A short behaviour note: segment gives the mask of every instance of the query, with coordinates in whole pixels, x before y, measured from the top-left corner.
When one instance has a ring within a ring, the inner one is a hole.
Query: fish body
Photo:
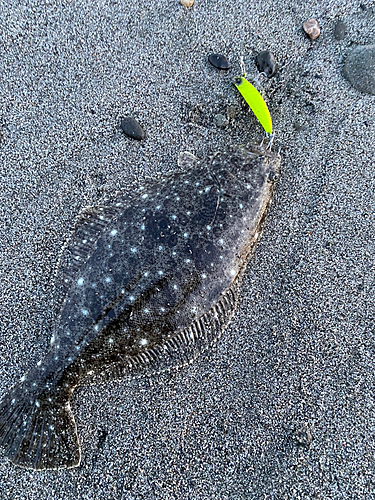
[[[205,348],[218,338],[233,314],[236,305],[241,276],[261,234],[272,195],[274,182],[280,167],[280,156],[254,147],[217,154],[188,170],[151,184],[130,196],[120,196],[112,202],[89,213],[76,229],[64,255],[58,276],[59,290],[63,299],[49,354],[32,369],[0,403],[0,443],[5,449],[7,457],[16,465],[39,470],[73,467],[80,464],[80,450],[74,418],[68,403],[74,388],[90,377],[105,379],[162,371],[191,361]]]

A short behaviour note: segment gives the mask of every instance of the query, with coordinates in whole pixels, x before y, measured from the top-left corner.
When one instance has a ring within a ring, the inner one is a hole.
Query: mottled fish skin
[[[74,388],[89,376],[114,377],[159,371],[191,361],[206,347],[219,336],[230,320],[236,305],[241,276],[261,234],[272,195],[274,182],[280,169],[280,156],[253,146],[218,154],[204,162],[199,162],[191,169],[150,185],[130,197],[120,196],[109,206],[96,212],[77,228],[68,252],[77,252],[75,270],[70,278],[53,338],[51,352],[0,402],[0,444],[5,448],[7,457],[16,465],[39,470],[72,467],[80,464],[80,451],[74,418],[70,409],[69,400]],[[61,276],[67,271],[62,267]]]

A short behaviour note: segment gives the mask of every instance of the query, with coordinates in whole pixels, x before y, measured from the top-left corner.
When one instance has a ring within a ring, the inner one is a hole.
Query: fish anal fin
[[[135,356],[124,356],[123,361],[113,363],[87,380],[87,383],[101,383],[125,377],[141,378],[183,367],[193,362],[203,352],[219,339],[222,333],[229,323],[236,308],[243,272],[241,271],[232,284],[219,298],[217,302],[202,316],[198,318],[186,328],[177,332],[163,344],[146,350]]]

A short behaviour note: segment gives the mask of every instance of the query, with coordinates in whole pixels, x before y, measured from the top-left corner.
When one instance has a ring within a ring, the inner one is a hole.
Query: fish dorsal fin
[[[122,194],[115,199],[105,200],[105,204],[84,208],[76,218],[60,252],[58,261],[54,275],[53,294],[53,307],[59,309],[73,281],[82,265],[89,257],[100,235],[105,228],[124,212],[129,205],[130,199],[126,194]]]
[[[150,192],[156,184],[154,178],[149,177],[142,179],[142,185],[133,186],[124,192],[118,192],[112,197],[105,198],[101,204],[84,208],[76,218],[72,226],[60,252],[58,262],[54,273],[53,286],[53,299],[52,306],[57,318],[64,299],[74,280],[83,264],[89,257],[100,235],[107,226],[123,215],[128,208],[133,204],[137,196],[141,196],[146,191]],[[184,173],[185,169],[178,172],[171,172],[163,176],[164,183],[175,178]],[[186,168],[195,166],[196,157],[190,153],[187,153],[188,162],[183,164]]]
[[[76,218],[71,227],[60,252],[56,268],[53,277],[53,293],[52,306],[56,317],[58,317],[62,303],[76,276],[83,263],[88,259],[100,235],[107,226],[112,223],[128,209],[137,197],[142,195],[146,190],[151,190],[155,183],[155,179],[148,177],[142,180],[142,186],[133,186],[126,191],[121,192],[117,192],[114,196],[105,198],[101,203],[95,206],[90,206],[83,209]],[[179,174],[171,173],[164,176],[165,182]]]

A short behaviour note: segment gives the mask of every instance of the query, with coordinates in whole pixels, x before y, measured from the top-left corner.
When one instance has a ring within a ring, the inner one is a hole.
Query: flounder
[[[37,470],[67,468],[79,465],[81,456],[75,421],[69,403],[74,388],[91,376],[101,381],[126,376],[160,372],[192,361],[219,336],[230,320],[235,310],[242,275],[262,232],[280,165],[280,156],[255,146],[217,154],[205,161],[198,162],[189,169],[148,185],[131,195],[121,195],[111,202],[86,213],[77,226],[62,258],[57,279],[57,289],[62,299],[50,352],[0,402],[0,442],[8,458],[16,465]]]

